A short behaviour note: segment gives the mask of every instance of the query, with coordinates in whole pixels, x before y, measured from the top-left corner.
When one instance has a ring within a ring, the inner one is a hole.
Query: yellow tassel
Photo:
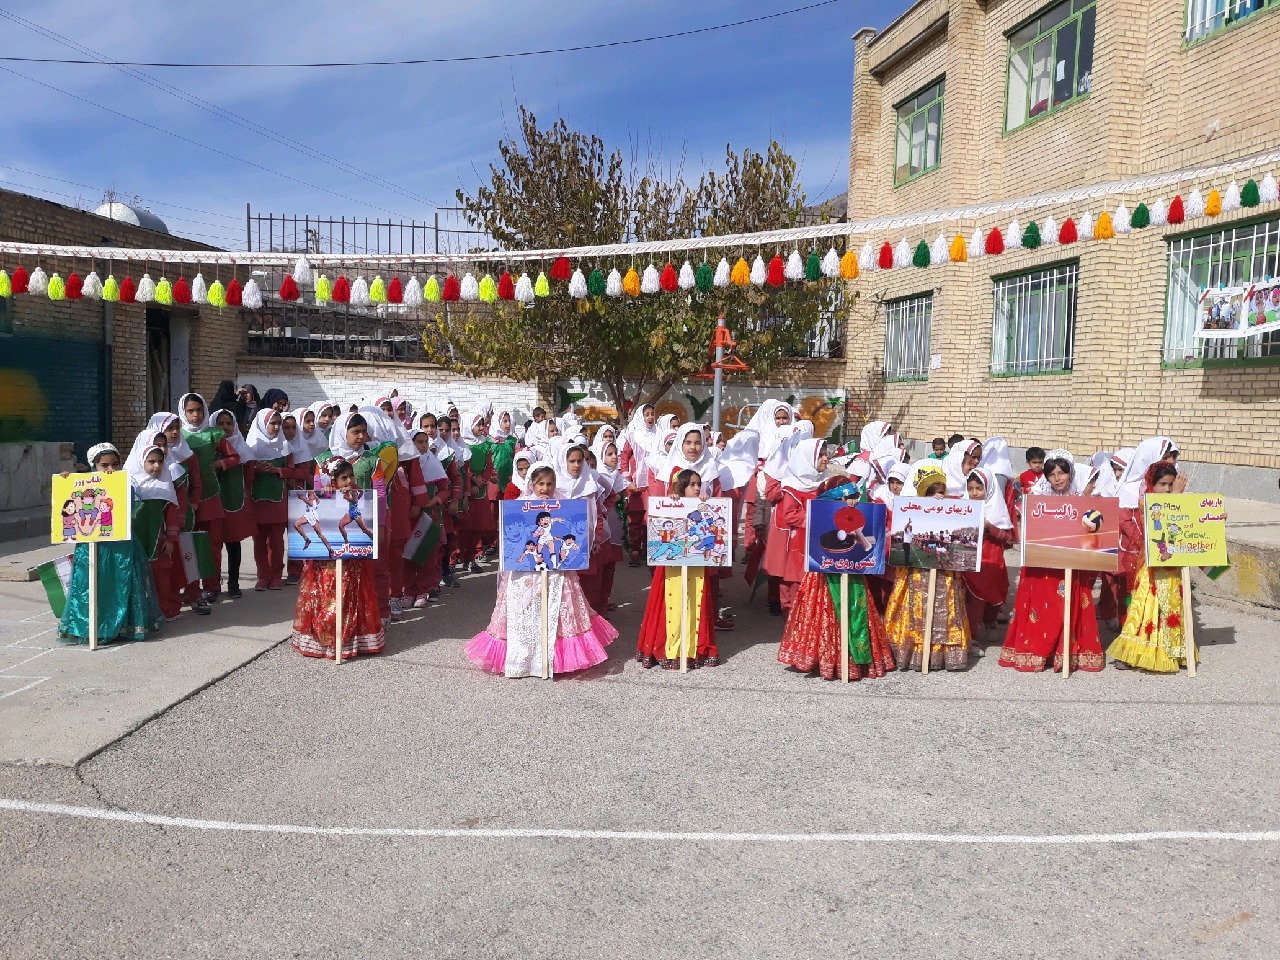
[[[629,296],[638,296],[641,291],[641,283],[639,274],[633,267],[624,275],[622,283],[624,292]]]
[[[1093,236],[1095,240],[1109,240],[1115,237],[1116,233],[1111,215],[1108,211],[1103,211],[1099,216],[1095,223]]]
[[[1205,203],[1205,215],[1211,217],[1218,217],[1222,212],[1222,199],[1219,191],[1215,188],[1210,191]]]
[[[750,267],[745,259],[740,258],[733,267],[730,276],[731,283],[738,286],[746,286],[750,284]]]
[[[963,263],[967,262],[967,244],[963,235],[958,233],[953,240],[950,246],[949,253],[950,261],[954,263]]]
[[[841,259],[839,264],[840,274],[843,279],[850,280],[856,279],[860,276],[860,271],[857,254],[853,250],[848,250]]]

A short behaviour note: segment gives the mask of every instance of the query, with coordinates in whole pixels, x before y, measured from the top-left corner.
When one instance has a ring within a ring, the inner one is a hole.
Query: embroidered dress
[[[1106,651],[1113,659],[1143,670],[1165,673],[1177,672],[1186,665],[1185,618],[1190,613],[1184,609],[1182,590],[1181,570],[1177,568],[1149,568],[1144,562],[1138,570],[1128,612],[1121,633]]]
[[[832,680],[840,677],[840,622],[838,611],[840,592],[840,576],[810,572],[805,574],[788,618],[777,656],[778,661],[806,673],[818,670],[823,679]],[[894,656],[889,646],[881,619],[870,597],[863,577],[850,574],[848,585],[850,680],[882,677],[895,668]]]
[[[999,660],[999,665],[1025,672],[1037,672],[1045,669],[1051,658],[1055,672],[1062,669],[1062,638],[1065,608],[1065,578],[1062,570],[1024,568],[1021,572],[1013,614]],[[1102,671],[1105,661],[1099,639],[1096,610],[1093,603],[1088,575],[1076,574],[1072,584],[1072,634],[1070,648],[1070,665],[1072,670],[1091,672]]]
[[[915,568],[894,567],[894,584],[884,613],[884,625],[895,660],[900,670],[920,670],[922,666],[926,600],[928,595],[928,571]],[[930,670],[961,671],[967,669],[971,637],[965,602],[965,588],[962,574],[938,571],[935,593]]]
[[[116,640],[141,640],[160,629],[163,619],[145,549],[135,538],[127,541],[105,542],[97,544],[97,605],[98,641],[103,644]],[[87,644],[89,633],[89,601],[88,597],[89,545],[80,544],[75,547],[73,564],[65,611],[59,625],[59,640]]]
[[[656,567],[640,631],[636,659],[647,668],[659,666],[669,669],[678,668],[681,655],[681,631],[684,618],[681,611],[681,569],[677,567]],[[691,638],[689,667],[718,666],[719,660],[714,631],[714,592],[707,588],[706,568],[690,568],[686,600]]]
[[[304,561],[295,613],[291,641],[293,647],[305,656],[333,659],[335,655],[336,629],[336,561]],[[385,639],[371,564],[367,561],[344,562],[342,651],[344,659],[381,653]]]

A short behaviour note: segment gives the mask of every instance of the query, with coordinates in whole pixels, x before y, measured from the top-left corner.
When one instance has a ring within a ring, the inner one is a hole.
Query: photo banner
[[[587,570],[590,562],[592,526],[588,501],[584,499],[556,499],[552,500],[513,500],[500,502],[500,570],[508,572],[573,572]]]
[[[888,543],[886,505],[878,503],[852,503],[842,500],[819,499],[811,500],[807,506],[807,536],[806,571],[827,574],[881,574],[885,571]]]
[[[58,475],[52,476],[51,544],[127,541],[131,536],[131,487],[128,474],[123,471],[69,474],[65,477]]]
[[[1265,282],[1246,286],[1211,288],[1203,291],[1198,304],[1195,338],[1200,339],[1235,339],[1263,334],[1280,329],[1280,280],[1269,280]]]
[[[1221,495],[1183,494],[1148,494],[1145,498],[1145,522],[1147,564],[1151,567],[1224,567],[1228,565],[1225,499]]]
[[[324,490],[289,490],[288,504],[287,557],[292,560],[359,560],[378,559],[378,520],[377,499],[375,491],[353,488],[344,492],[331,487]]]
[[[950,572],[978,572],[981,568],[983,529],[983,501],[952,499],[896,497],[894,503],[888,563],[892,566],[942,570]]]
[[[1069,569],[1115,573],[1119,571],[1120,527],[1120,508],[1118,498],[1100,497],[1028,495],[1023,503],[1022,566],[1053,569]]]
[[[705,501],[696,498],[652,497],[649,503],[646,522],[647,562],[651,566],[732,567],[732,502],[727,498],[711,498]]]

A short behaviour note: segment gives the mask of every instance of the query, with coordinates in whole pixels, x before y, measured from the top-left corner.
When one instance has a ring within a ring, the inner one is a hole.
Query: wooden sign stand
[[[1182,567],[1182,587],[1184,640],[1188,675],[1192,678],[1196,677],[1196,644],[1194,632],[1194,613],[1192,608],[1191,567]]]
[[[552,679],[550,656],[549,588],[549,571],[543,569],[541,573],[541,679]]]
[[[1070,658],[1072,645],[1071,641],[1073,573],[1072,568],[1065,568],[1064,573],[1065,596],[1064,603],[1063,630],[1061,647],[1062,653],[1062,677],[1067,680],[1070,675]]]
[[[88,635],[89,649],[94,652],[98,646],[98,596],[97,583],[98,579],[97,560],[97,544],[94,540],[87,543],[88,551]]]
[[[840,577],[840,620],[841,668],[841,679],[843,683],[849,683],[850,661],[849,651],[850,629],[848,603],[848,574],[842,573]]]
[[[928,674],[930,670],[930,665],[932,649],[932,636],[937,578],[937,568],[930,569],[925,614],[925,622],[923,646],[922,674]]]
[[[336,561],[335,584],[336,601],[335,606],[335,665],[341,665],[343,660],[342,642],[343,638],[344,600],[344,572],[343,561],[340,556]]]
[[[681,601],[680,666],[679,670],[682,674],[688,672],[690,619],[689,610],[689,566],[681,566],[681,589],[680,593]]]

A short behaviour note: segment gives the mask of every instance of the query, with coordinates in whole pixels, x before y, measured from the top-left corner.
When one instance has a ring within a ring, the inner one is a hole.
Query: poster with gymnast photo
[[[890,566],[941,570],[949,572],[978,572],[981,568],[983,529],[983,503],[979,501],[952,499],[896,497],[894,502],[888,562]]]
[[[1120,527],[1119,499],[1108,497],[1061,496],[1028,495],[1023,502],[1022,567],[1065,569],[1115,573],[1119,571]]]
[[[850,503],[844,500],[815,499],[809,502],[807,510],[807,571],[828,574],[881,574],[885,571],[887,552],[887,508],[881,503]]]
[[[355,488],[343,492],[330,487],[320,491],[310,489],[289,491],[288,504],[287,553],[290,560],[362,560],[378,558],[378,522],[376,493]]]
[[[580,572],[588,569],[591,549],[591,524],[588,501],[576,499],[557,499],[553,500],[513,500],[500,502],[500,570],[510,572]]]
[[[698,498],[652,497],[649,502],[646,521],[647,561],[650,566],[732,567],[732,501],[727,498],[711,498],[704,501]]]
[[[1241,287],[1222,287],[1205,289],[1201,294],[1197,308],[1195,338],[1200,339],[1230,339],[1258,335],[1280,329],[1280,280],[1269,280]]]

